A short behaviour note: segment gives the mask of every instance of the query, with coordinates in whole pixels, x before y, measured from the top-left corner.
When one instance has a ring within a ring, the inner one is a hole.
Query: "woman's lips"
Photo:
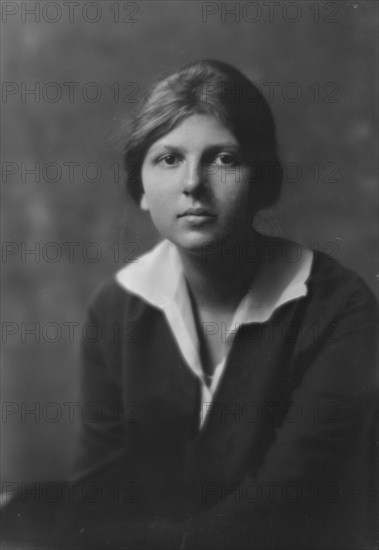
[[[211,212],[204,208],[198,207],[196,208],[190,208],[182,212],[178,217],[189,217],[187,216],[193,217],[191,216],[198,217],[216,217]]]
[[[191,208],[184,211],[178,215],[178,218],[183,218],[188,224],[193,225],[199,226],[210,222],[215,219],[215,215],[210,212],[204,208],[199,207],[197,208]]]

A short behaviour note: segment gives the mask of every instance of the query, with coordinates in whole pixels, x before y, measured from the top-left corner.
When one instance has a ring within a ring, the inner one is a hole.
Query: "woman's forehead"
[[[229,128],[218,118],[209,114],[193,114],[181,120],[172,130],[171,130],[155,141],[150,147],[150,151],[162,148],[179,147],[184,148],[192,146],[198,148],[203,146],[220,144],[225,145],[238,147],[239,143],[237,139]]]

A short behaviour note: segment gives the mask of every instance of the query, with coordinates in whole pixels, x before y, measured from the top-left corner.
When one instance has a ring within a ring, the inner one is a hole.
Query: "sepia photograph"
[[[1,374],[0,549],[15,550],[375,550],[379,545],[378,474],[378,148],[378,0],[215,1],[185,0],[1,0],[1,249]]]

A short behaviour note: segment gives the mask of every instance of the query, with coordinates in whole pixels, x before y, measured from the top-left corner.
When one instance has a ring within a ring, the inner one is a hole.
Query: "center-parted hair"
[[[184,119],[195,114],[207,114],[217,117],[235,136],[240,144],[245,162],[251,169],[251,182],[253,195],[258,199],[260,209],[271,205],[279,198],[282,176],[281,165],[278,157],[275,122],[269,105],[257,87],[241,72],[227,63],[211,60],[201,60],[185,66],[155,83],[144,99],[129,128],[124,157],[124,165],[126,173],[126,190],[139,203],[143,193],[143,187],[141,179],[141,169],[144,158],[151,145],[170,131]]]

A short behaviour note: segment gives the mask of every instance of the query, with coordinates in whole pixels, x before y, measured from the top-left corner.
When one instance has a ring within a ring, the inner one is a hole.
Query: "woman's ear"
[[[140,208],[145,211],[149,211],[149,207],[147,199],[145,194],[143,194],[140,201]]]

